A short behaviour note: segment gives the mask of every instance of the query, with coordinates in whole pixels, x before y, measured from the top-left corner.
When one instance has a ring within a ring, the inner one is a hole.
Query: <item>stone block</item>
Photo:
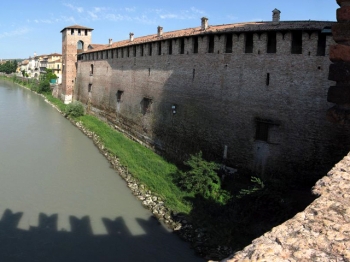
[[[349,22],[350,20],[350,6],[344,6],[338,9],[337,10],[337,21],[340,22]]]
[[[348,44],[350,45],[350,22],[344,22],[342,23],[337,23],[332,26],[332,32],[335,42],[339,43]]]
[[[337,104],[350,104],[350,86],[331,86],[328,91],[327,100],[329,102]]]
[[[330,60],[333,62],[350,62],[350,46],[346,45],[336,44],[338,45],[331,45],[330,48]]]
[[[342,82],[349,81],[350,83],[350,63],[344,62],[337,62],[339,63],[332,64],[330,65],[329,70],[329,74],[328,79],[334,81]]]

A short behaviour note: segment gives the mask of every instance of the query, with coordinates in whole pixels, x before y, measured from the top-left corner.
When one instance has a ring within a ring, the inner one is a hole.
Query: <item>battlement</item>
[[[253,54],[299,54],[308,55],[325,56],[327,52],[326,48],[331,38],[331,34],[330,30],[324,30],[331,28],[332,22],[310,21],[295,21],[290,22],[273,22],[245,23],[228,25],[210,26],[203,31],[202,27],[175,31],[166,33],[136,38],[107,45],[102,45],[84,52],[78,59],[81,60],[92,60],[109,59],[133,57],[141,57],[165,55],[198,54],[214,53],[216,54],[229,53],[238,54],[242,53]]]

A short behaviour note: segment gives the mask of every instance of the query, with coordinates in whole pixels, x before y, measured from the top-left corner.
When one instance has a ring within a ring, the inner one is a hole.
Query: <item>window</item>
[[[94,67],[92,63],[90,66],[90,75],[94,75],[93,74]]]
[[[130,55],[130,48],[128,47],[126,47],[127,51],[127,57],[131,56]]]
[[[267,37],[267,53],[276,53],[277,45],[276,36],[276,32],[268,32]]]
[[[83,42],[82,41],[78,41],[77,44],[77,49],[79,50],[83,50]]]
[[[245,36],[245,53],[253,53],[253,33],[246,33]]]
[[[318,35],[318,41],[317,56],[325,56],[326,44],[326,35],[323,33],[319,32]]]
[[[140,55],[143,56],[144,56],[144,46],[142,43],[140,46]]]
[[[181,38],[180,41],[180,54],[184,54],[185,45],[184,40],[184,38]]]
[[[170,40],[172,39],[168,40],[168,54],[171,55],[172,53],[172,40]]]
[[[81,33],[81,29],[78,29],[78,34],[80,37]]]
[[[270,82],[270,73],[267,73],[266,76],[266,85],[269,86]]]
[[[144,115],[150,112],[150,108],[152,103],[152,100],[148,98],[143,98],[141,108],[142,110],[141,111],[143,115]]]
[[[88,87],[88,92],[91,93],[92,88],[92,84],[89,84]]]
[[[148,47],[149,56],[152,56],[152,43],[150,43],[149,42]]]
[[[292,34],[292,44],[291,53],[294,54],[302,54],[302,31],[293,31]]]
[[[198,53],[198,37],[197,36],[193,38],[193,53]]]
[[[208,38],[209,38],[208,41],[208,53],[213,53],[214,51],[214,35],[209,35]]]
[[[88,34],[88,30],[85,29],[85,36],[89,35]]]
[[[256,129],[255,140],[268,141],[268,136],[269,126],[270,124],[261,120],[257,120],[256,125]]]
[[[227,34],[226,37],[226,45],[225,52],[228,53],[232,53],[232,46],[233,44],[232,39],[233,35],[231,34]]]
[[[71,35],[74,35],[74,29],[71,29]]]
[[[118,103],[121,102],[121,98],[124,91],[118,90],[116,94],[117,101]]]
[[[161,43],[159,40],[158,45],[158,55],[161,55],[162,53],[161,47]]]

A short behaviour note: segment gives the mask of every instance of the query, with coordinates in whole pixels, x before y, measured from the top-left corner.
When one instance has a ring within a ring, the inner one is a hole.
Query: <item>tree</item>
[[[212,162],[205,161],[202,157],[202,153],[201,151],[195,155],[191,155],[190,159],[183,163],[190,169],[184,172],[179,172],[177,181],[181,188],[189,192],[200,195],[207,199],[211,199],[217,202],[221,203],[225,203],[230,197],[228,192],[221,189],[221,181],[217,173],[219,169],[219,164]]]

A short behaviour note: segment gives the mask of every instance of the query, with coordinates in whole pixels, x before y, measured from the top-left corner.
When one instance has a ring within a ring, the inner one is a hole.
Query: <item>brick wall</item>
[[[277,53],[266,53],[267,32],[255,32],[253,53],[244,54],[245,33],[232,34],[232,53],[225,53],[225,34],[215,35],[214,53],[208,53],[208,35],[198,36],[198,54],[193,54],[193,45],[194,37],[185,37],[185,54],[179,54],[180,39],[172,39],[173,55],[167,55],[168,42],[162,41],[162,55],[158,55],[157,42],[152,45],[153,56],[148,55],[148,44],[144,44],[144,56],[139,56],[141,45],[137,46],[137,56],[133,58],[132,51],[127,58],[126,48],[119,48],[118,58],[99,60],[84,60],[79,62],[77,75],[76,98],[84,103],[88,103],[89,96],[94,111],[125,130],[154,146],[157,150],[176,160],[182,161],[191,153],[202,150],[207,158],[220,161],[222,157],[224,146],[228,145],[228,155],[227,164],[241,168],[246,167],[258,174],[264,175],[289,173],[295,174],[302,170],[305,174],[326,172],[332,165],[342,157],[349,148],[350,141],[346,140],[346,131],[326,121],[325,113],[329,107],[327,100],[327,89],[333,83],[327,80],[327,73],[330,62],[327,56],[332,37],[327,35],[326,56],[317,56],[318,31],[302,33],[303,46],[301,54],[291,54],[291,31],[276,32]],[[257,127],[268,134],[266,139],[257,140]],[[147,112],[143,114],[144,98],[152,100]],[[89,77],[90,64],[94,64],[94,75]],[[123,91],[119,103],[116,95],[118,91]],[[92,87],[90,95],[87,88],[90,83]],[[125,58],[120,58],[123,49]],[[176,114],[172,109],[173,105],[176,109]]]

